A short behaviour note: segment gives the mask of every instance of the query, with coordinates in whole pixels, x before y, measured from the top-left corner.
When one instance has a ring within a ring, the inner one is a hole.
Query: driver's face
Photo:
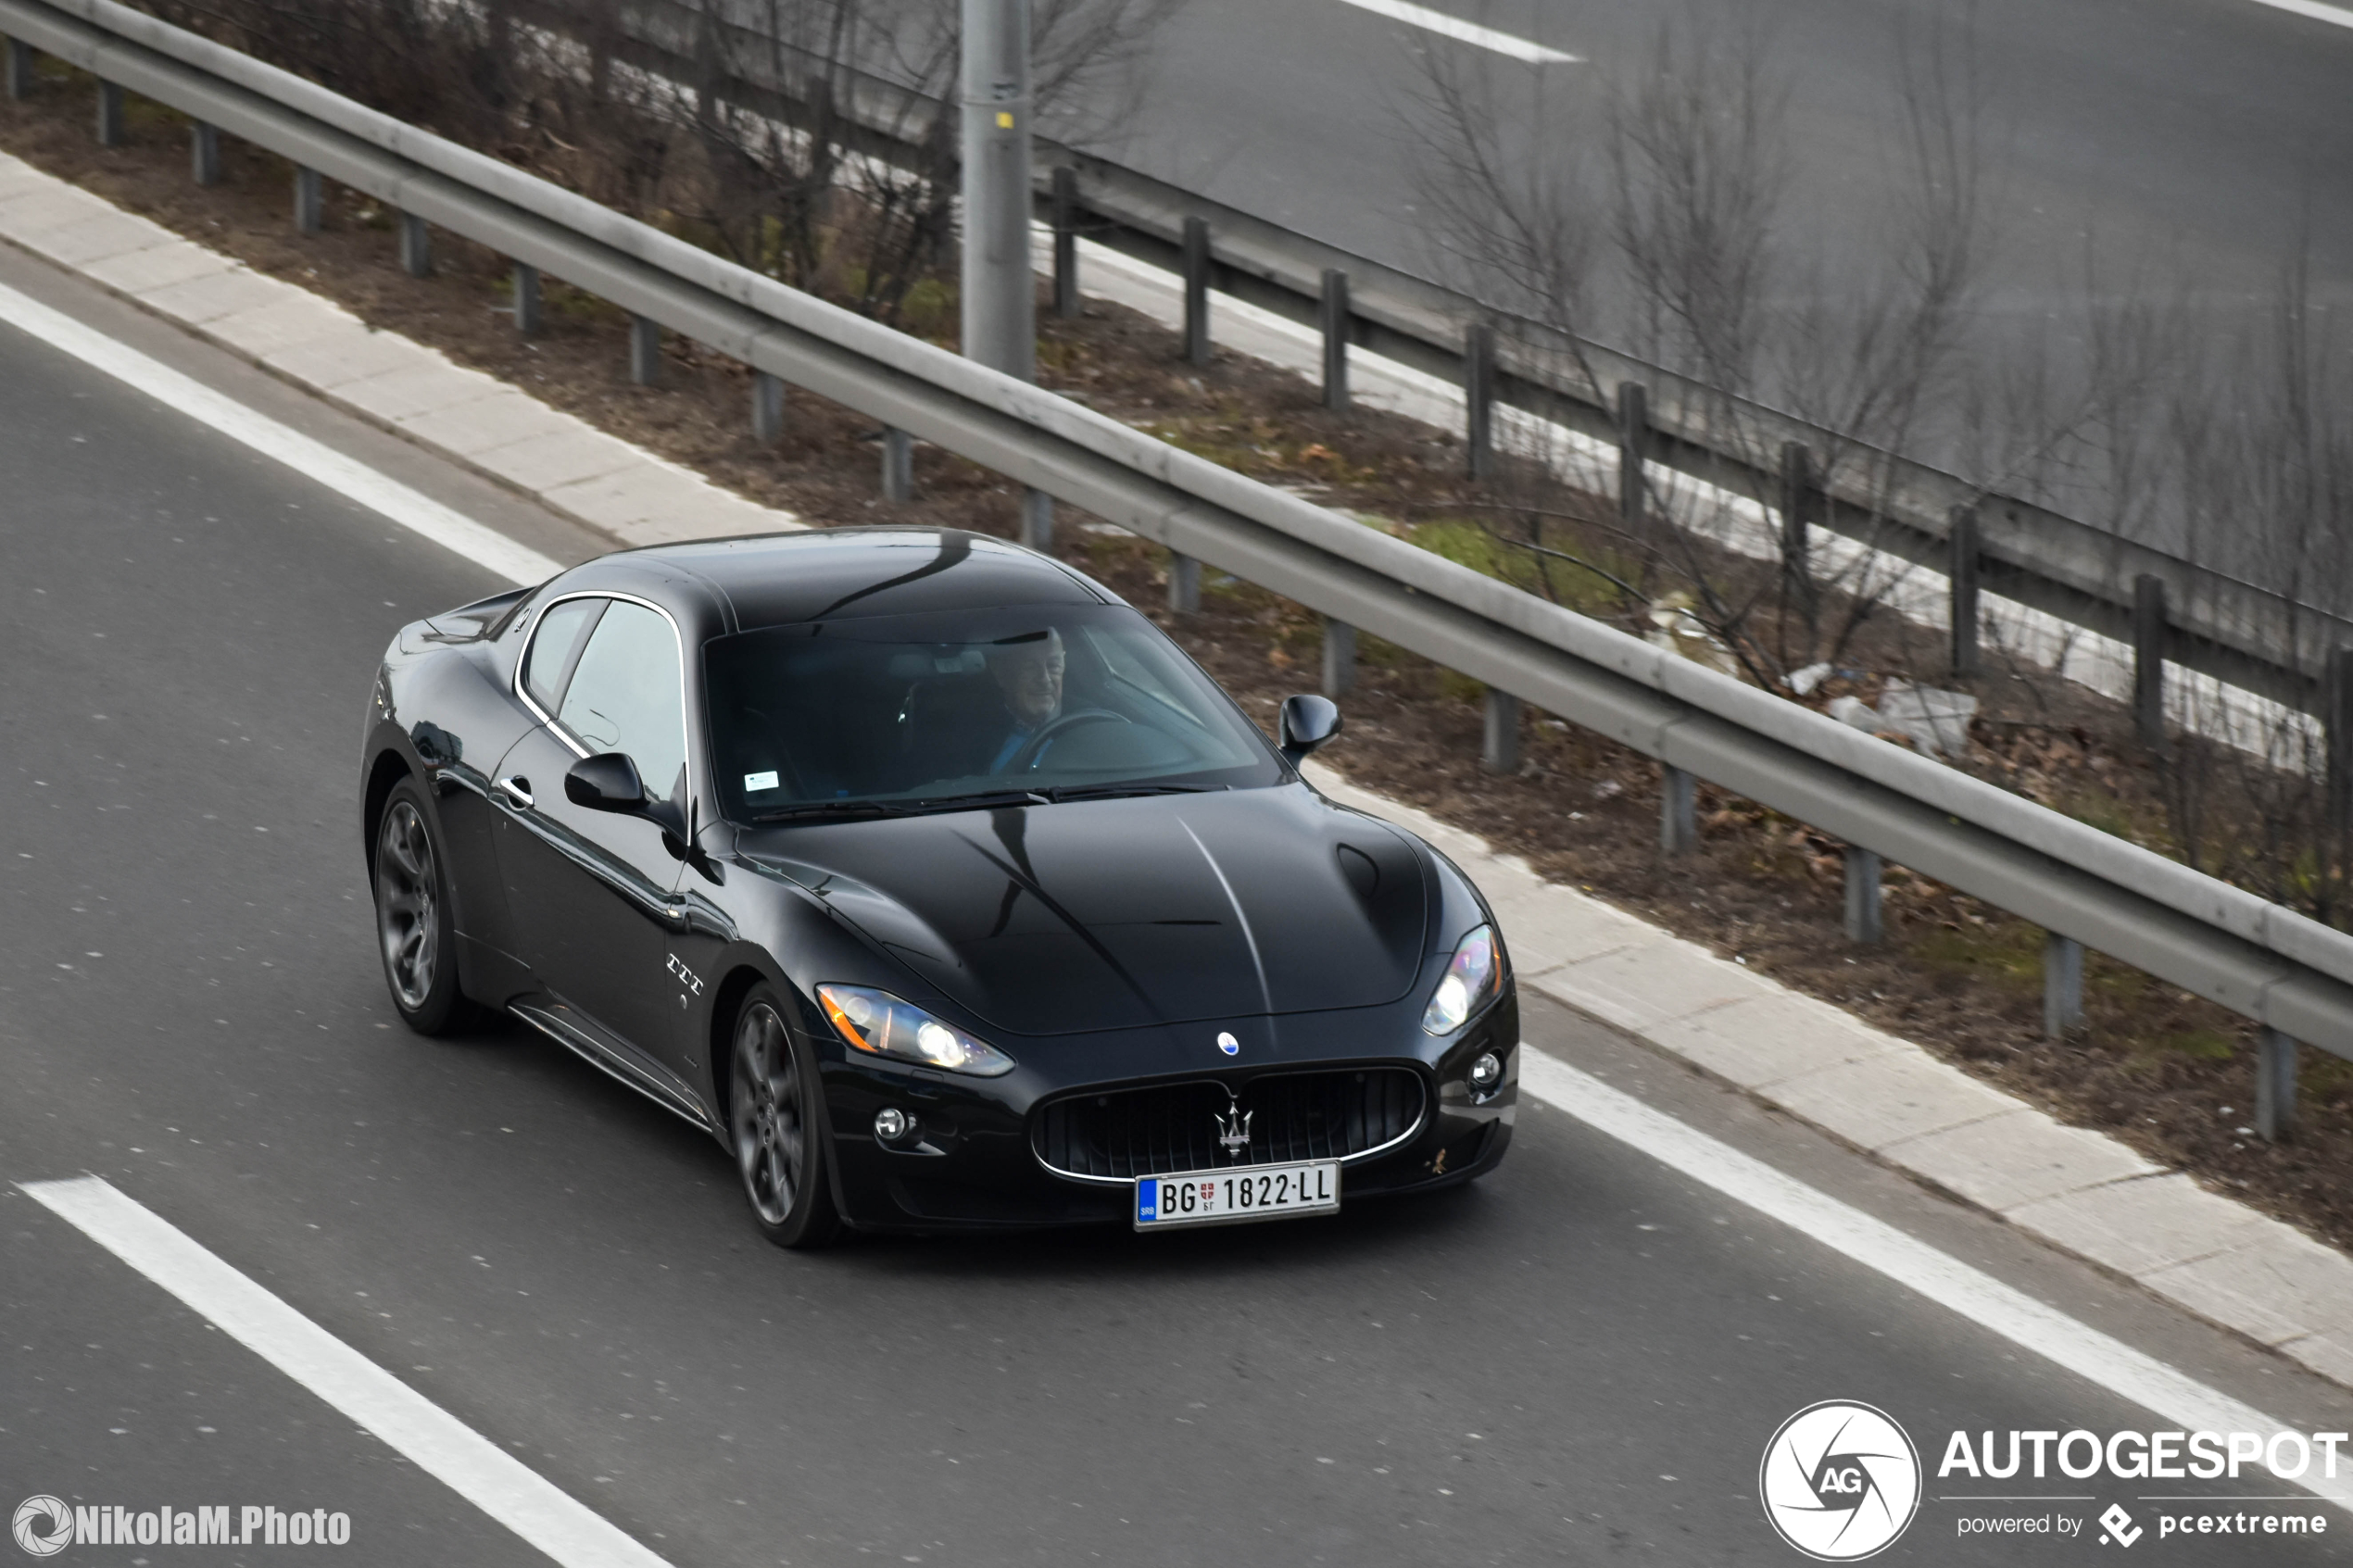
[[[1025,728],[1035,729],[1054,718],[1061,707],[1065,657],[1058,639],[1003,649],[992,662],[992,670],[1009,709]]]

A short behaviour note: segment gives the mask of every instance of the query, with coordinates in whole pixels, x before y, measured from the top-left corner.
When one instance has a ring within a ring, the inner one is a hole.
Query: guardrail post
[[[1844,849],[1844,931],[1849,941],[1860,945],[1878,945],[1883,937],[1882,859],[1876,852],[1851,845]]]
[[[1466,417],[1466,440],[1468,476],[1476,481],[1491,477],[1494,467],[1492,419],[1494,374],[1494,329],[1490,322],[1475,322],[1466,329],[1463,359]]]
[[[1186,360],[1198,367],[1209,364],[1211,354],[1209,310],[1210,246],[1208,223],[1203,218],[1188,217],[1183,221],[1184,350]]]
[[[1068,166],[1057,166],[1051,175],[1052,231],[1052,294],[1055,314],[1062,319],[1075,319],[1080,314],[1077,264],[1076,246],[1078,200],[1076,169]]]
[[[1020,543],[1030,549],[1045,552],[1051,551],[1054,527],[1054,501],[1049,494],[1034,488],[1026,488],[1023,498],[1019,532]]]
[[[124,91],[120,84],[101,80],[98,83],[96,109],[96,140],[102,147],[120,146],[125,139],[125,108]]]
[[[2277,1143],[2290,1139],[2296,1120],[2298,1045],[2294,1038],[2267,1024],[2259,1028],[2257,1040],[2256,1130],[2263,1140]]]
[[[2353,834],[2353,648],[2333,649],[2325,665],[2322,718],[2325,746],[2326,804],[2329,824],[2341,834]]]
[[[633,313],[630,325],[629,345],[629,372],[632,383],[642,387],[660,384],[661,370],[661,329],[659,323],[649,318]]]
[[[430,230],[422,216],[403,211],[397,214],[398,250],[400,265],[411,277],[423,278],[433,275]]]
[[[1690,771],[1662,763],[1659,847],[1664,855],[1678,856],[1690,852],[1698,846],[1695,778]]]
[[[1197,558],[1171,551],[1168,568],[1167,606],[1171,613],[1187,614],[1197,612],[1201,606],[1201,563]]]
[[[1810,451],[1802,442],[1789,441],[1781,445],[1778,477],[1784,582],[1791,597],[1810,606],[1812,585],[1809,559],[1810,544],[1809,528],[1814,504],[1814,483]]]
[[[38,54],[31,44],[10,36],[6,43],[5,69],[6,94],[13,100],[23,101],[32,94],[34,80],[34,68]]]
[[[200,186],[211,186],[219,183],[222,178],[219,132],[217,127],[208,122],[191,121],[191,170],[193,182]]]
[[[2164,662],[2167,625],[2166,595],[2162,579],[2145,573],[2135,578],[2133,611],[2133,711],[2137,738],[2151,747],[2162,747],[2166,737],[2164,700]]]
[[[320,170],[296,165],[293,179],[293,220],[298,233],[317,234],[323,229],[323,185]]]
[[[1649,430],[1646,388],[1640,383],[1621,382],[1617,390],[1617,416],[1619,457],[1618,496],[1621,527],[1630,542],[1641,542],[1646,532],[1644,521],[1646,511],[1644,465]]]
[[[1323,633],[1321,684],[1323,695],[1336,700],[1353,688],[1355,677],[1356,631],[1353,625],[1325,617],[1323,621]]]
[[[782,379],[766,371],[754,370],[750,390],[750,425],[755,439],[763,443],[773,443],[780,439],[784,429],[786,402],[785,397],[786,386]]]
[[[1340,411],[1349,408],[1348,358],[1350,318],[1348,274],[1343,270],[1327,268],[1321,273],[1320,319],[1322,347],[1323,405],[1327,409]]]
[[[518,261],[511,266],[512,317],[517,332],[526,337],[538,335],[543,326],[543,301],[540,271],[535,265]]]
[[[2044,949],[2044,1036],[2053,1040],[2064,1039],[2082,1026],[2084,1019],[2083,998],[2084,950],[2081,943],[2054,932],[2046,932]]]
[[[1516,696],[1490,686],[1485,696],[1481,765],[1491,773],[1516,774],[1521,767],[1521,702]]]
[[[1981,553],[1978,513],[1974,506],[1953,507],[1948,515],[1948,570],[1950,583],[1950,639],[1952,672],[1957,676],[1974,675],[1980,669],[1979,621],[1979,569]]]
[[[908,432],[886,426],[881,438],[881,488],[884,500],[894,503],[906,503],[913,498],[912,468],[912,437]]]

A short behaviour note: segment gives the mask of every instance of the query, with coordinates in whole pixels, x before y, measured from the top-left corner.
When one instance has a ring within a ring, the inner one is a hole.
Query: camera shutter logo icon
[[[1770,1524],[1791,1547],[1816,1561],[1843,1562],[1869,1558],[1895,1541],[1909,1524],[1921,1499],[1921,1467],[1917,1450],[1901,1426],[1883,1411],[1863,1403],[1831,1400],[1806,1407],[1784,1422],[1766,1448],[1759,1473],[1759,1495]]]
[[[72,1542],[75,1528],[72,1512],[63,1500],[49,1495],[35,1495],[25,1499],[16,1508],[11,1524],[16,1544],[30,1556],[45,1557],[60,1552]]]

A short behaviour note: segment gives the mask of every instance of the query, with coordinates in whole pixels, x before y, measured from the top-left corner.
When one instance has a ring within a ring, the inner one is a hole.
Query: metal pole
[[[964,356],[1025,381],[1034,380],[1036,357],[1035,291],[1031,248],[1029,0],[962,0],[961,144],[963,161],[963,236],[961,268],[962,348]]]
[[[1466,329],[1464,365],[1466,414],[1466,440],[1468,476],[1477,481],[1491,477],[1494,467],[1492,420],[1494,370],[1494,332],[1491,324],[1478,321]]]
[[[2259,1136],[2270,1142],[2284,1141],[2291,1137],[2295,1123],[2297,1085],[2297,1043],[2294,1038],[2269,1025],[2259,1028],[2258,1042],[2255,1127]]]
[[[1948,514],[1951,660],[1953,673],[1957,676],[1975,674],[1980,669],[1979,623],[1979,571],[1981,549],[1977,509],[1972,507],[1954,507]]]
[[[1516,696],[1491,686],[1485,696],[1481,765],[1489,771],[1501,774],[1516,774],[1521,765],[1520,700]]]
[[[2161,578],[2145,573],[2135,578],[2133,613],[2133,709],[2137,737],[2151,747],[2161,747],[2166,738],[2164,701],[2164,657],[2166,649],[2167,615],[2165,587]]]
[[[1171,551],[1168,569],[1167,605],[1171,613],[1187,614],[1197,612],[1201,606],[1201,564],[1198,558]]]
[[[774,443],[782,436],[785,420],[785,382],[769,372],[754,370],[750,392],[750,423],[754,438],[762,443]]]
[[[2083,998],[2084,950],[2081,943],[2055,933],[2046,933],[2044,954],[2044,1034],[2047,1039],[2063,1039],[2082,1026],[2084,1018]]]
[[[1019,541],[1025,547],[1042,552],[1050,552],[1052,548],[1054,520],[1052,497],[1044,492],[1033,488],[1024,491],[1019,528]]]
[[[32,46],[12,36],[6,40],[5,73],[6,91],[9,99],[20,101],[28,98],[32,93],[37,52]]]
[[[2323,699],[2323,721],[2326,754],[2326,800],[2329,823],[2341,834],[2353,834],[2353,648],[2333,649],[2326,662]]]
[[[1883,938],[1882,861],[1878,853],[1850,845],[1844,850],[1844,931],[1849,941],[1860,945],[1878,945]]]
[[[120,146],[125,139],[125,112],[123,88],[118,83],[102,80],[98,83],[96,112],[96,139],[102,147]]]
[[[1353,625],[1326,617],[1323,621],[1322,691],[1327,697],[1337,699],[1353,687],[1355,674],[1356,630]]]
[[[297,165],[294,170],[293,190],[293,219],[298,232],[308,234],[319,233],[323,226],[323,190],[320,170]]]
[[[191,121],[191,172],[194,182],[201,186],[211,186],[219,183],[222,178],[219,132],[217,127],[208,122]]]
[[[537,335],[543,327],[543,301],[539,269],[530,263],[515,262],[512,267],[511,282],[513,320],[518,333],[527,337]]]
[[[1645,536],[1645,483],[1643,470],[1649,428],[1646,388],[1639,383],[1620,382],[1616,395],[1619,454],[1618,495],[1621,527],[1630,542],[1638,543]]]
[[[1211,356],[1208,293],[1211,263],[1209,229],[1206,220],[1197,217],[1185,218],[1182,233],[1182,263],[1184,295],[1184,351],[1187,361],[1196,366],[1207,366]]]
[[[915,499],[915,438],[903,431],[885,426],[882,434],[882,492],[884,500],[900,502]]]
[[[1697,847],[1695,777],[1689,771],[1662,763],[1659,847],[1664,855],[1676,856],[1686,854]]]
[[[415,213],[402,212],[397,215],[399,257],[403,269],[412,277],[424,278],[433,273],[430,234],[426,221]]]
[[[1320,319],[1322,345],[1323,404],[1327,409],[1338,411],[1349,408],[1348,354],[1350,312],[1348,274],[1343,270],[1326,268],[1321,274]]]
[[[659,385],[661,370],[661,329],[659,323],[648,317],[632,314],[629,341],[630,381],[640,386]]]
[[[1055,315],[1063,319],[1076,319],[1080,313],[1077,263],[1076,248],[1078,201],[1076,169],[1068,166],[1057,166],[1052,172],[1053,258],[1053,295]]]

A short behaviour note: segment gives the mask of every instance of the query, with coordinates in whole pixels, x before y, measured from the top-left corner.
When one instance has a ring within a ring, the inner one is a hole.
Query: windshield
[[[710,728],[724,808],[737,820],[789,820],[866,804],[875,813],[963,797],[1027,792],[1052,798],[1127,791],[1269,785],[1287,776],[1270,747],[1227,697],[1148,621],[1126,607],[1052,605],[864,619],[794,625],[715,639],[705,646]]]

